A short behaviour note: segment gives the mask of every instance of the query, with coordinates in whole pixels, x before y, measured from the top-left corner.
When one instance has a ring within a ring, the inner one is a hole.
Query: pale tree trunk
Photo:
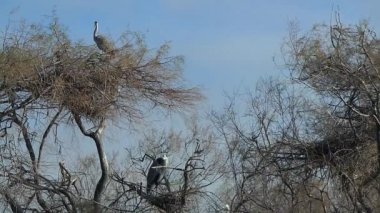
[[[108,162],[101,138],[102,133],[105,127],[105,121],[103,118],[95,131],[92,131],[86,130],[79,115],[75,114],[74,115],[74,119],[82,133],[86,136],[89,137],[95,142],[98,154],[100,166],[101,168],[101,176],[96,186],[96,188],[94,194],[93,200],[96,204],[96,210],[101,213],[101,205],[103,193],[104,193],[109,176],[109,166]]]

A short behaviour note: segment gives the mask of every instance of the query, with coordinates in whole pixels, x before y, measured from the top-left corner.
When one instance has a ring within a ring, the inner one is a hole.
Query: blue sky
[[[225,99],[222,91],[231,92],[235,89],[253,88],[257,80],[270,76],[275,76],[287,74],[282,67],[275,64],[273,59],[281,65],[281,45],[287,34],[289,21],[297,20],[302,30],[308,30],[316,23],[329,23],[334,12],[339,10],[343,24],[353,24],[363,19],[368,19],[376,31],[380,31],[380,0],[322,0],[318,1],[304,0],[273,0],[269,1],[247,0],[156,0],[149,1],[135,0],[110,0],[106,1],[96,0],[89,1],[79,0],[0,0],[0,30],[3,29],[9,18],[13,20],[23,18],[30,22],[38,22],[42,21],[55,10],[60,22],[67,27],[70,37],[76,40],[82,40],[86,43],[92,44],[93,20],[99,20],[101,33],[111,36],[115,39],[123,32],[129,30],[143,32],[150,47],[154,48],[167,41],[171,43],[173,55],[181,55],[185,56],[184,74],[188,84],[198,86],[202,88],[207,99],[202,105],[206,111],[212,107],[219,109]],[[8,16],[12,10],[16,11],[12,16]]]

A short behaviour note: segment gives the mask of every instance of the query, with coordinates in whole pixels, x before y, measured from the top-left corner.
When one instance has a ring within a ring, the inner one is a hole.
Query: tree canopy
[[[126,120],[131,123],[144,118],[147,111],[163,109],[168,112],[183,112],[195,106],[203,97],[198,88],[188,86],[182,76],[183,56],[170,56],[168,43],[154,49],[148,47],[139,33],[127,32],[120,37],[112,50],[102,51],[96,45],[71,40],[65,28],[60,25],[56,17],[48,25],[22,22],[18,25],[10,25],[2,31],[0,53],[0,181],[0,205],[15,212],[33,211],[57,212],[286,212],[379,212],[380,138],[379,90],[380,84],[380,43],[367,21],[352,26],[342,24],[338,17],[332,25],[316,25],[308,32],[300,34],[295,27],[291,28],[283,49],[285,64],[290,73],[289,78],[272,78],[258,82],[254,88],[244,95],[231,95],[224,110],[208,112],[207,119],[187,116],[186,126],[179,131],[165,131],[148,127],[135,147],[125,147],[123,155],[119,156],[105,152],[108,144],[103,135],[114,120]],[[79,157],[76,166],[49,160],[47,145],[57,146],[58,130],[66,125],[74,127],[96,147],[96,154]],[[167,172],[159,185],[147,193],[145,181],[151,163],[162,154],[167,154],[171,163],[166,167]]]

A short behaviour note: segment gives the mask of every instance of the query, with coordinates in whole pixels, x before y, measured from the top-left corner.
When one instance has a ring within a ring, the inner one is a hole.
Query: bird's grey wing
[[[100,49],[106,52],[109,51],[111,51],[113,49],[113,45],[108,41],[106,37],[99,35],[95,38],[97,40],[95,41],[99,49]]]
[[[150,192],[152,186],[155,184],[156,184],[157,186],[158,182],[160,175],[159,171],[155,168],[151,168],[156,166],[158,165],[156,161],[154,161],[151,166],[148,172],[147,179],[147,191],[149,194],[149,190]]]
[[[154,161],[150,167],[148,172],[147,179],[147,184],[148,184],[152,185],[157,177],[156,177],[158,174],[159,173],[156,168],[152,168],[158,165],[157,162],[158,161]]]

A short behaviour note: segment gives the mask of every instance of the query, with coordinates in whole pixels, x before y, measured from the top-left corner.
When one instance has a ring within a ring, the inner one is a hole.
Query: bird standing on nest
[[[103,36],[97,34],[98,32],[98,23],[99,22],[95,21],[95,27],[93,35],[93,38],[98,48],[104,52],[105,53],[113,55],[114,53],[114,48],[112,44]]]
[[[147,179],[147,193],[149,194],[150,191],[153,185],[156,185],[156,188],[164,178],[166,170],[168,163],[168,159],[166,155],[162,156],[164,157],[160,157],[154,160],[148,172]]]

